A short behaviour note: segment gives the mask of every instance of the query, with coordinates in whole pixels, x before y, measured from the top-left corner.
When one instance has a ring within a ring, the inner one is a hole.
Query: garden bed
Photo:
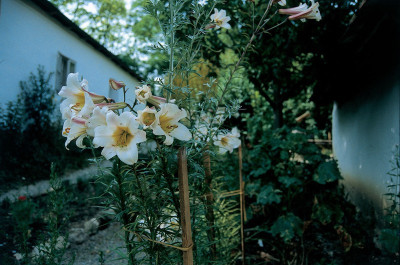
[[[395,255],[385,255],[373,245],[372,231],[367,239],[371,240],[364,245],[354,241],[352,247],[346,252],[346,242],[337,231],[331,231],[329,226],[324,226],[315,222],[307,224],[302,241],[292,243],[292,250],[288,249],[282,250],[277,248],[269,243],[275,240],[267,233],[257,235],[262,240],[255,240],[247,239],[245,244],[246,254],[246,264],[281,264],[281,257],[275,253],[284,251],[293,255],[294,251],[299,255],[303,255],[304,264],[344,264],[383,265],[399,264],[399,257]],[[107,222],[94,233],[90,235],[81,243],[71,243],[64,256],[67,261],[75,257],[75,264],[81,265],[102,264],[108,264],[113,265],[126,264],[126,260],[120,258],[125,254],[123,235],[120,224],[115,222]],[[63,230],[65,232],[75,227],[83,227],[85,222],[98,215],[101,209],[97,207],[103,201],[98,196],[102,194],[102,188],[100,184],[85,180],[78,180],[76,184],[66,186],[66,192],[68,199],[66,208],[70,216],[68,228]],[[2,224],[0,246],[0,264],[19,264],[13,255],[17,252],[17,239],[15,221],[11,213],[13,205],[6,200],[2,204],[0,218],[0,223]],[[39,233],[45,229],[48,210],[49,194],[27,199],[35,205],[36,210],[31,227],[29,244],[32,248],[39,239]],[[349,233],[355,235],[365,228],[354,227],[355,231],[349,231]],[[246,233],[248,237],[251,233],[250,227],[255,223],[251,223],[244,226],[249,229]],[[236,264],[241,264],[241,260],[237,260]],[[240,245],[237,250],[239,253]],[[316,259],[320,262],[315,263]]]

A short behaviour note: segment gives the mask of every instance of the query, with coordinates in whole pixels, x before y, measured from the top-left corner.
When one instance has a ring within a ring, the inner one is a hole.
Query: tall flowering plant
[[[151,0],[145,8],[158,24],[164,39],[152,47],[168,55],[168,68],[162,77],[148,80],[134,90],[136,98],[134,102],[126,102],[126,93],[133,93],[124,82],[110,79],[109,86],[115,90],[122,90],[124,101],[120,102],[89,91],[88,80],[79,80],[79,73],[71,73],[58,95],[64,98],[59,107],[64,121],[63,134],[66,138],[66,148],[73,140],[79,148],[89,148],[96,154],[95,149],[101,149],[101,157],[96,157],[96,161],[105,159],[114,161],[112,168],[101,170],[100,179],[109,195],[106,206],[112,209],[115,214],[115,219],[121,222],[124,233],[126,256],[129,264],[180,264],[179,255],[181,214],[179,204],[177,176],[177,151],[180,146],[186,146],[188,151],[189,172],[195,260],[195,264],[225,264],[239,241],[238,228],[240,219],[235,211],[235,200],[225,201],[218,196],[220,184],[217,177],[213,175],[213,165],[224,155],[230,154],[241,145],[239,128],[226,128],[224,122],[238,111],[241,103],[236,100],[226,101],[225,97],[229,94],[233,78],[236,77],[247,52],[255,38],[264,32],[270,9],[285,5],[286,1],[270,1],[239,59],[233,67],[229,76],[218,80],[202,76],[205,89],[201,90],[190,85],[194,74],[200,75],[196,71],[204,61],[201,56],[205,37],[213,31],[217,32],[232,30],[234,23],[222,7],[222,1],[163,1]],[[312,2],[310,7],[304,4],[297,8],[279,9],[279,13],[290,15],[289,19],[319,19],[318,3]],[[226,217],[226,211],[231,213],[230,219]]]

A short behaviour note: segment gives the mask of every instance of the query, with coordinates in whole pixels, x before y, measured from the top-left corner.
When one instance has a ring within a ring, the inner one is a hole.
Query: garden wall
[[[393,169],[391,161],[394,162],[395,155],[399,156],[399,151],[395,146],[399,144],[400,104],[400,81],[381,83],[373,89],[366,89],[365,92],[354,100],[341,105],[335,104],[333,111],[333,147],[335,156],[344,179],[344,183],[350,198],[366,213],[371,212],[371,206],[373,206],[377,215],[379,224],[380,216],[383,208],[387,207],[387,203],[383,196],[388,190],[388,185],[390,185],[390,177],[387,173]],[[398,182],[398,178],[394,180]]]

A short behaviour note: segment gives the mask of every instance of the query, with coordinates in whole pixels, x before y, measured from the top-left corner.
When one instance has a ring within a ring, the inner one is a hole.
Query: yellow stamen
[[[142,90],[143,91],[139,92],[139,95],[143,97],[145,97],[146,91]]]
[[[66,128],[63,132],[62,134],[64,135],[68,135],[70,131],[70,128]]]
[[[145,126],[150,126],[155,120],[155,114],[153,113],[144,113],[142,114],[143,116],[143,124],[147,125]]]
[[[112,136],[115,144],[117,146],[123,147],[128,146],[134,137],[133,133],[132,135],[128,127],[118,127]]]
[[[221,26],[223,23],[223,21],[219,19],[216,19],[215,22],[218,26]]]
[[[222,137],[221,139],[221,143],[223,146],[227,146],[228,144],[228,138],[226,137]]]
[[[163,116],[162,114],[159,119],[160,123],[160,127],[167,133],[169,133],[171,132],[179,126],[171,123],[172,119],[173,121],[173,117],[169,117],[165,114],[168,114],[166,112]]]

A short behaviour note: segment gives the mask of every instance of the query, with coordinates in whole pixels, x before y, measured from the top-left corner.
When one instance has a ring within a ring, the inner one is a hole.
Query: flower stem
[[[123,182],[121,174],[121,170],[120,165],[121,161],[119,160],[114,163],[116,163],[116,167],[113,173],[116,178],[116,180],[118,184],[118,197],[120,205],[120,209],[122,214],[123,228],[127,228],[130,223],[129,217],[127,213],[127,209],[124,190],[123,187]],[[132,246],[130,242],[129,231],[125,230],[124,233],[125,245],[127,250],[128,258],[128,264],[130,265],[134,265],[135,263]]]
[[[212,118],[211,118],[208,130],[210,132],[209,137],[206,141],[212,140],[215,134],[218,130],[215,130],[213,134],[211,131],[211,127],[215,119],[218,107],[221,104],[224,97],[234,76],[234,75],[239,68],[247,52],[255,38],[265,24],[263,23],[272,5],[273,1],[274,0],[270,0],[268,5],[261,18],[249,41],[246,46],[241,55],[229,77],[225,85],[221,95],[218,99],[216,106],[216,110],[213,114]]]
[[[170,37],[170,46],[169,44],[170,51],[169,70],[169,89],[167,92],[166,102],[168,103],[170,99],[173,86],[173,80],[174,60],[174,32],[174,12],[173,8],[174,8],[173,0],[169,0],[170,16],[170,32],[171,36]]]

